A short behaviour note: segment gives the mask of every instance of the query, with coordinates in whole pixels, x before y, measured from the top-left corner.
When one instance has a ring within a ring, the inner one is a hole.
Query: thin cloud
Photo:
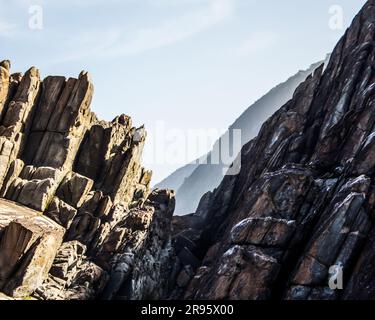
[[[130,36],[126,36],[131,32],[120,29],[109,31],[107,36],[104,32],[104,41],[101,45],[97,46],[99,36],[95,33],[92,43],[87,43],[85,47],[80,46],[79,54],[77,54],[63,57],[53,62],[65,62],[87,58],[113,58],[126,55],[139,54],[144,52],[173,44],[195,35],[229,18],[233,15],[235,8],[235,0],[210,0],[204,8],[188,14],[164,22],[158,26],[150,28],[141,28],[132,32]],[[81,35],[77,35],[81,39]],[[80,39],[77,43],[81,43]]]
[[[108,6],[108,4],[117,4],[121,6],[125,5],[134,4],[139,5],[140,0],[105,0],[107,1],[99,0],[66,0],[62,1],[57,1],[53,3],[48,3],[49,6],[60,7],[74,6],[77,7],[87,7]],[[142,0],[142,5],[161,7],[166,7],[186,5],[199,4],[204,4],[210,2],[214,0]],[[27,1],[31,3],[36,0],[15,0],[18,1],[23,1],[21,2]],[[43,3],[46,1],[44,0],[37,0]]]
[[[85,7],[89,8],[90,7],[106,6],[115,4],[119,6],[124,6],[132,4],[140,5],[140,0],[78,0],[51,1],[43,0],[12,0],[12,4],[14,4],[20,7],[28,7],[32,5],[38,5],[47,6],[50,8]],[[205,4],[214,1],[214,0],[142,0],[143,5],[159,7],[172,7],[187,5],[198,4]],[[9,0],[0,0],[0,4],[8,4]],[[216,1],[220,2],[222,0],[216,0]]]
[[[159,27],[142,29],[137,31],[135,37],[127,43],[111,49],[107,54],[113,56],[125,55],[130,54],[135,54],[172,44],[192,36],[215,25],[228,18],[232,15],[234,10],[233,1],[229,0],[216,0],[210,2],[208,9],[203,10],[168,21],[164,23]]]

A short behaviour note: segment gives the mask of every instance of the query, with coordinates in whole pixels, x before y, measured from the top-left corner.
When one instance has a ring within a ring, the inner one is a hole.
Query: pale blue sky
[[[154,183],[183,164],[156,164],[152,156],[152,150],[165,142],[155,141],[155,121],[164,121],[167,128],[175,129],[212,128],[225,129],[254,101],[270,89],[296,72],[325,57],[332,49],[345,30],[330,30],[329,25],[329,8],[333,5],[341,5],[344,10],[344,26],[348,26],[355,15],[366,1],[362,0],[199,0],[60,0],[0,0],[0,39],[1,57],[12,60],[12,71],[23,71],[33,64],[41,69],[42,75],[57,75],[76,76],[83,68],[91,73],[95,86],[95,93],[92,109],[103,119],[110,120],[120,113],[130,114],[137,125],[145,123],[149,134],[145,159],[146,165],[154,170]],[[29,5],[41,5],[43,9],[43,30],[29,30]],[[199,155],[191,151],[185,161],[192,160]]]

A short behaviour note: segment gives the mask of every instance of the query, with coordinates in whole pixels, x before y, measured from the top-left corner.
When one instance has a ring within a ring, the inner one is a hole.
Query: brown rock
[[[21,209],[22,214],[14,213],[12,221],[5,227],[2,236],[0,246],[0,285],[5,293],[14,297],[23,297],[28,296],[46,279],[54,258],[59,247],[65,230],[46,217],[36,215],[33,211]],[[2,212],[18,210],[18,206],[5,202],[1,202]]]
[[[269,218],[248,218],[238,223],[232,230],[231,235],[232,243],[237,244],[249,244],[273,247],[283,247],[288,244],[289,239],[291,238],[295,229],[295,221],[290,221],[268,217]]]
[[[41,82],[37,68],[32,68],[23,76],[19,73],[10,75],[10,63],[6,61],[0,63],[0,196],[27,206],[25,207],[0,199],[0,291],[22,298],[31,294],[38,299],[96,299],[108,281],[108,272],[120,270],[126,255],[134,256],[135,265],[129,263],[129,274],[122,273],[123,282],[131,275],[134,286],[132,297],[165,297],[167,293],[170,261],[172,255],[170,233],[171,219],[174,207],[174,195],[170,192],[157,191],[149,197],[151,172],[142,168],[140,161],[146,134],[144,127],[133,128],[130,117],[122,115],[109,122],[99,121],[89,107],[92,99],[93,86],[87,72],[82,72],[77,79],[61,77],[48,77]],[[88,258],[84,256],[83,249],[87,244]],[[109,293],[114,298],[119,288]],[[60,247],[63,237],[66,242]]]
[[[77,210],[63,201],[56,197],[54,197],[48,208],[45,213],[46,217],[47,216],[60,225],[67,229],[69,229],[73,221],[73,220],[77,213]]]
[[[93,185],[93,181],[88,178],[75,173],[72,173],[65,177],[65,178],[61,185],[57,191],[57,196],[65,202],[70,205],[76,208],[81,207],[85,200],[87,195],[91,190]]]
[[[9,81],[10,73],[9,75],[10,66],[10,62],[7,60],[0,62],[0,115],[2,115],[4,110],[6,100],[8,96],[9,85]]]
[[[8,169],[13,160],[17,158],[25,142],[32,117],[34,104],[39,92],[40,85],[39,72],[36,68],[33,67],[27,71],[25,75],[22,79],[13,98],[8,104],[0,126],[0,144],[2,147],[0,154],[1,163],[0,168],[0,184],[2,184]]]

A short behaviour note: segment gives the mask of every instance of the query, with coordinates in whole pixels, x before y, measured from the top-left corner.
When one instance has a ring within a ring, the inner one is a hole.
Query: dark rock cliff
[[[186,217],[175,218],[174,222],[180,232],[173,238],[179,261],[176,286],[172,296],[195,299],[375,299],[375,280],[373,268],[375,261],[375,215],[375,116],[375,1],[371,0],[366,4],[336,47],[325,71],[322,65],[298,87],[292,99],[288,102],[264,124],[257,138],[245,145],[241,153],[241,170],[238,176],[226,176],[221,184],[215,191],[204,196],[196,213]],[[342,271],[344,283],[342,290],[336,290],[330,284]]]

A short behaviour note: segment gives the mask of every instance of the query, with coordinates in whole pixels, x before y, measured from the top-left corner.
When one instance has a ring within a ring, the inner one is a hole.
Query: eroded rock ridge
[[[162,298],[168,288],[167,276],[171,259],[170,224],[174,208],[174,195],[172,191],[162,190],[150,191],[151,172],[141,167],[141,156],[147,133],[143,127],[134,128],[130,117],[122,114],[111,122],[99,121],[90,108],[93,92],[93,85],[88,74],[83,71],[77,79],[51,76],[42,80],[38,70],[33,67],[24,74],[10,74],[10,61],[2,61],[0,65],[0,292],[12,298],[67,299],[121,298],[125,299]]]

